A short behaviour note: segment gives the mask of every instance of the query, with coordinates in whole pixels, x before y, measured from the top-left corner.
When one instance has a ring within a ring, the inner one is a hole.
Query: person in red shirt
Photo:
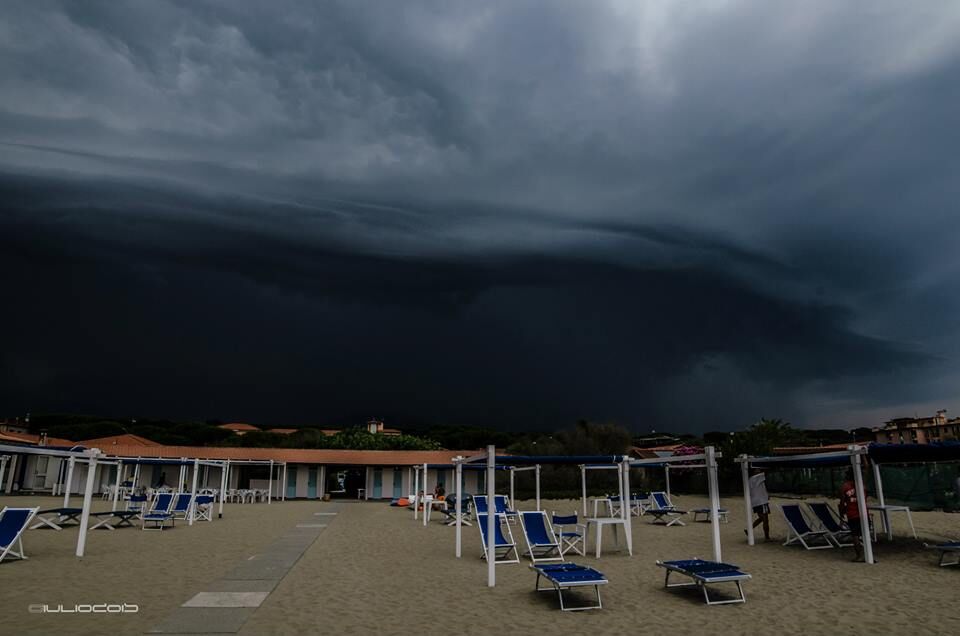
[[[861,537],[862,530],[860,513],[852,469],[848,469],[845,477],[845,481],[841,487],[840,498],[838,509],[839,514],[841,518],[846,518],[847,524],[851,532],[854,544],[855,553],[855,557],[854,561],[863,561]]]

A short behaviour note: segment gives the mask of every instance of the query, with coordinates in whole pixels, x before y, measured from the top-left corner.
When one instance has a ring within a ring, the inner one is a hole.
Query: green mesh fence
[[[884,464],[880,469],[886,503],[905,505],[917,510],[930,510],[934,509],[955,510],[960,509],[957,490],[957,481],[960,476],[960,462],[898,465]],[[838,499],[846,468],[780,468],[766,471],[767,490],[772,494],[812,495]],[[865,484],[869,496],[877,497],[872,470],[864,470]]]

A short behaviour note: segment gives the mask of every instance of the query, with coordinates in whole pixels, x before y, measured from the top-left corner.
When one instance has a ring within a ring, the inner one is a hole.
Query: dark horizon
[[[960,370],[957,156],[948,133],[960,123],[960,41],[934,12],[812,7],[802,29],[765,2],[745,2],[723,20],[710,11],[661,9],[662,17],[607,4],[362,4],[153,3],[116,9],[108,3],[49,3],[11,5],[6,15],[10,36],[0,63],[0,278],[5,300],[0,320],[0,412],[132,413],[165,418],[307,424],[367,417],[520,430],[554,430],[582,419],[619,423],[634,431],[737,430],[767,416],[809,428],[853,428],[953,407]]]

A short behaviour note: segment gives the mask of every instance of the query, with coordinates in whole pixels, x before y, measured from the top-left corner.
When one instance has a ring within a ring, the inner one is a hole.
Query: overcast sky
[[[329,425],[355,423],[375,414],[395,423],[436,422],[553,429],[583,418],[621,422],[638,431],[739,429],[762,417],[781,417],[801,426],[854,427],[955,406],[960,376],[960,152],[960,4],[832,1],[579,2],[45,2],[5,2],[0,27],[0,321],[0,409],[8,416],[31,410]]]

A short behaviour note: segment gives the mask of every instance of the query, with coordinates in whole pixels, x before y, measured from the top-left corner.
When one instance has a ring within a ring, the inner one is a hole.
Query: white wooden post
[[[326,477],[326,466],[321,464],[320,469],[320,482],[319,495],[322,500],[325,493]]]
[[[713,560],[716,562],[722,562],[719,519],[719,495],[717,465],[714,446],[708,446],[705,448],[706,456],[706,465],[708,480],[708,487],[710,499],[710,511],[713,545]]]
[[[221,464],[221,477],[220,496],[218,518],[222,518],[224,505],[228,483],[229,465],[229,459]]]
[[[89,520],[91,510],[97,462],[97,456],[99,452],[96,448],[87,451],[88,464],[88,468],[81,516],[76,551],[76,557],[84,557],[86,537],[88,532]]]
[[[274,462],[271,458],[269,461],[269,468],[268,491],[268,504],[272,503],[273,480],[274,468]]]
[[[184,486],[186,479],[186,458],[181,457],[181,463],[179,467],[179,475],[178,482],[176,486],[176,492],[181,492],[184,490]]]
[[[419,501],[421,500],[419,484],[419,469],[418,465],[413,467],[414,475],[414,488],[413,497],[414,519],[417,520],[418,518],[418,511]]]
[[[117,475],[112,500],[112,512],[117,509],[120,487],[122,482],[124,466],[123,461],[119,459],[117,466]]]
[[[582,503],[583,517],[586,518],[587,516],[587,499],[586,476],[586,465],[581,465],[582,496]]]
[[[428,493],[427,488],[427,484],[428,466],[426,462],[423,465],[423,476],[424,474],[423,482],[423,486],[424,494],[423,498],[424,502],[424,509],[422,517],[423,526],[426,527],[428,518],[427,499]]]
[[[628,456],[624,456],[622,463],[622,487],[625,497],[621,499],[622,514],[624,515],[624,529],[626,537],[626,542],[628,550],[628,554],[632,557],[632,501],[630,485],[630,460]]]
[[[494,587],[496,580],[495,570],[496,558],[495,548],[496,544],[496,528],[495,523],[499,523],[496,513],[495,496],[495,456],[496,450],[494,445],[489,445],[487,451],[487,499],[488,503],[487,520],[487,551],[488,587]]]
[[[69,507],[69,502],[75,465],[75,456],[70,456],[68,460],[67,473],[65,487],[63,506],[65,508]]]
[[[196,502],[199,468],[199,460],[195,458],[194,461],[191,490],[191,500],[188,515],[188,525],[192,526],[194,521],[196,508]]]
[[[538,463],[535,467],[535,488],[536,510],[541,510],[541,496],[540,481],[541,465]],[[516,506],[514,503],[514,509]]]
[[[456,557],[461,559],[462,547],[462,490],[461,486],[462,482],[462,457],[458,456],[456,459],[456,467],[455,476],[456,484],[455,488],[456,496],[455,506],[456,524]]]
[[[510,501],[512,505],[516,508],[515,492],[515,467],[511,466],[509,469],[510,491]]]
[[[288,488],[287,477],[288,479],[287,470],[287,464],[285,461],[282,466],[281,492],[281,501],[285,501],[286,493]]]
[[[885,501],[881,476],[880,466],[876,461],[872,461],[873,474],[874,478],[876,493],[880,506],[885,506]]]
[[[866,505],[866,495],[861,472],[861,457],[857,446],[850,446],[851,456],[855,485],[857,501],[861,522],[861,537],[864,554],[865,562],[869,564],[874,564],[874,559],[869,524],[868,511]]]
[[[669,463],[665,465],[665,470],[666,492],[668,500],[671,499],[670,471],[670,465]]]
[[[747,542],[751,546],[755,544],[753,521],[753,510],[750,495],[749,478],[749,462],[747,454],[741,454],[740,459],[741,473],[745,511]]]

